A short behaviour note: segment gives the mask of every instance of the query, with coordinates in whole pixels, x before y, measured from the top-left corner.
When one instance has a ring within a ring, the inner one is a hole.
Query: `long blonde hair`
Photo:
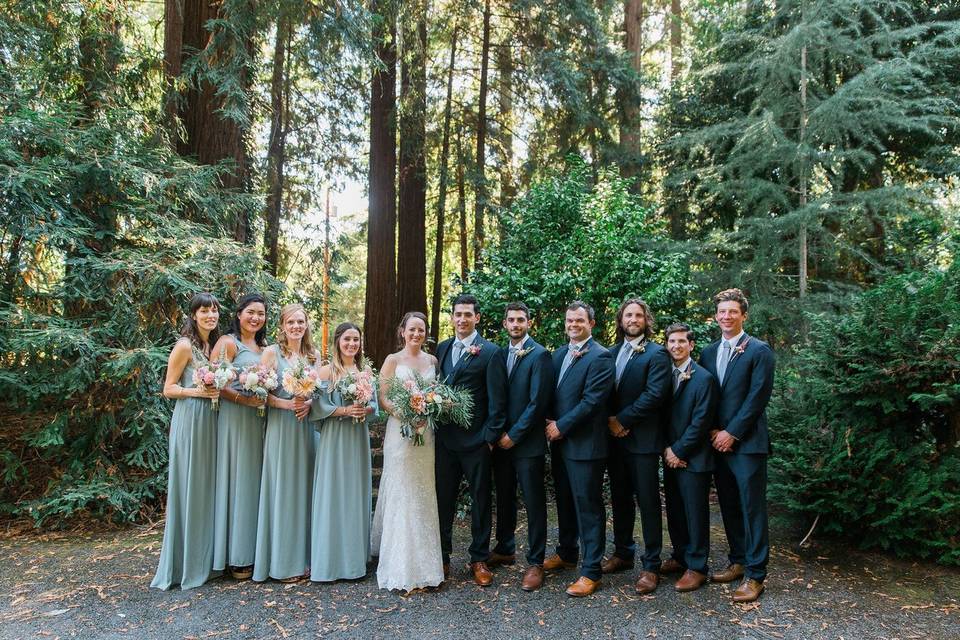
[[[280,314],[277,344],[278,344],[284,357],[288,357],[292,353],[287,343],[287,337],[283,328],[285,321],[293,314],[299,311],[303,313],[307,321],[305,331],[301,343],[301,355],[307,359],[311,364],[315,364],[317,358],[315,349],[312,339],[309,317],[303,305],[297,303],[293,303],[284,306],[281,310]]]
[[[339,340],[348,330],[356,330],[361,338],[360,348],[355,358],[355,364],[361,372],[364,361],[363,350],[362,333],[361,329],[355,324],[350,322],[343,322],[336,327],[333,338],[333,348],[330,350],[331,356],[330,364],[332,373],[331,380],[334,383],[347,374],[347,372],[340,353]]]

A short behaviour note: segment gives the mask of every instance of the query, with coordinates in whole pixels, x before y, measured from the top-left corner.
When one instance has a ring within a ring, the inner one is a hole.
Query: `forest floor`
[[[362,580],[329,584],[298,583],[290,585],[216,579],[195,590],[162,592],[149,588],[161,545],[162,526],[93,532],[44,533],[12,529],[0,532],[0,637],[5,639],[48,638],[399,638],[597,638],[892,639],[954,640],[960,637],[960,571],[924,562],[909,562],[816,540],[802,550],[795,546],[801,535],[775,520],[767,590],[756,604],[736,605],[729,599],[733,586],[712,584],[688,595],[674,592],[675,576],[666,577],[654,595],[639,596],[633,592],[633,572],[607,577],[599,593],[584,599],[571,599],[562,592],[575,575],[572,571],[549,577],[542,591],[527,594],[518,588],[525,564],[496,569],[494,585],[485,589],[471,583],[463,567],[469,532],[465,522],[458,525],[453,579],[437,591],[405,597],[378,589],[373,572]],[[724,566],[724,538],[714,505],[712,565]]]

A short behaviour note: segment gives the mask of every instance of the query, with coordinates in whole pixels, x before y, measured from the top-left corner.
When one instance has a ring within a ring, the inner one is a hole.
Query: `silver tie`
[[[516,354],[519,348],[518,347],[510,346],[507,361],[507,370],[508,376],[511,374],[512,370],[515,365],[516,361]]]
[[[619,384],[627,363],[633,350],[633,346],[629,342],[625,342],[617,358],[616,365],[616,383]]]
[[[573,358],[573,354],[579,351],[581,349],[578,347],[569,347],[566,355],[562,363],[560,372],[557,379],[557,387],[560,384],[566,371],[569,367],[572,362]]]
[[[454,366],[458,363],[463,353],[465,345],[460,340],[456,340],[453,345],[452,362]]]
[[[720,358],[717,369],[719,384],[723,384],[727,367],[731,357],[731,347],[728,341],[725,340],[722,342]]]

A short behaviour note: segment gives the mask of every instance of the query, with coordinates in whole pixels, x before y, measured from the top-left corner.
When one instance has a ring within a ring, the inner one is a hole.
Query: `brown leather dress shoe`
[[[527,568],[522,580],[521,588],[528,592],[537,590],[542,586],[544,578],[544,569],[539,565],[532,565]]]
[[[634,565],[633,561],[626,560],[615,555],[601,562],[601,572],[604,574],[609,574],[631,569],[632,569]]]
[[[500,554],[496,552],[492,552],[489,557],[486,564],[490,567],[503,566],[511,566],[515,564],[516,558],[515,554],[505,555],[507,554]]]
[[[675,590],[678,592],[687,592],[696,590],[705,584],[707,580],[707,575],[687,569],[675,585]]]
[[[744,569],[743,565],[734,563],[730,565],[724,570],[720,572],[716,572],[711,575],[711,581],[719,583],[729,583],[742,578],[744,574]]]
[[[762,582],[748,578],[743,581],[733,594],[733,601],[739,603],[748,603],[757,600],[765,587]]]
[[[660,571],[661,575],[679,574],[684,572],[684,567],[675,558],[669,558],[663,562]]]
[[[558,554],[554,554],[544,559],[543,568],[546,571],[550,571],[562,569],[571,569],[576,567],[576,563],[565,562]]]
[[[485,562],[475,562],[468,564],[467,568],[472,572],[473,578],[476,584],[483,587],[490,586],[493,581],[493,575]]]
[[[450,567],[449,563],[444,563],[443,566],[443,576],[444,580],[449,580],[450,578]]]
[[[577,581],[568,586],[566,593],[571,596],[576,597],[584,597],[592,594],[601,587],[601,581],[597,580],[595,581],[586,577],[580,576]]]
[[[640,594],[649,594],[656,590],[659,582],[659,575],[649,571],[641,571],[636,582],[635,587],[636,592]]]

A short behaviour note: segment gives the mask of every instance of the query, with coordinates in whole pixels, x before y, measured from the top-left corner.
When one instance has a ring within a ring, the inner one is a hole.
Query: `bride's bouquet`
[[[387,394],[388,399],[394,404],[397,417],[401,424],[401,435],[406,438],[411,438],[416,447],[424,444],[423,433],[427,427],[435,429],[438,422],[451,423],[468,429],[472,421],[473,400],[468,391],[453,388],[439,382],[426,380],[416,372],[413,379],[401,380],[397,378],[392,379]]]
[[[265,403],[269,392],[277,388],[279,384],[275,370],[264,365],[257,364],[249,366],[241,371],[238,378],[242,393],[246,395],[256,396],[260,401]],[[265,405],[257,406],[258,417],[264,417],[265,413]]]
[[[373,399],[376,386],[376,377],[365,361],[360,361],[360,369],[357,373],[349,372],[338,381],[335,387],[340,393],[344,401],[359,406],[365,406]],[[363,422],[362,418],[354,418],[354,422]]]

